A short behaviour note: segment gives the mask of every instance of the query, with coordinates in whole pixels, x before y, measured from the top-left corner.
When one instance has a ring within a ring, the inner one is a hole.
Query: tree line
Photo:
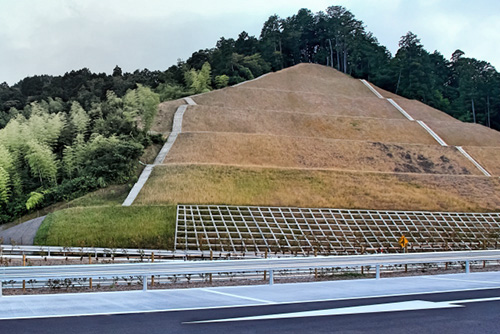
[[[17,112],[4,128],[0,130],[0,223],[5,223],[31,210],[58,202],[75,198],[102,187],[115,183],[125,183],[134,175],[138,158],[142,155],[144,147],[148,146],[153,142],[161,142],[162,138],[148,133],[158,108],[159,96],[148,87],[139,85],[134,89],[129,89],[121,98],[109,90],[101,102],[93,102],[87,110],[76,100],[67,103],[70,110],[64,110],[65,103],[59,98],[30,102],[21,112]]]
[[[315,14],[307,9],[300,9],[296,14],[286,18],[273,15],[265,21],[259,37],[251,36],[243,31],[236,39],[221,37],[213,48],[195,51],[186,61],[181,61],[163,71],[137,70],[132,73],[124,73],[118,65],[114,68],[111,75],[91,72],[88,68],[69,72],[61,76],[37,75],[25,78],[10,87],[6,82],[0,85],[0,223],[8,221],[34,208],[79,195],[110,183],[125,182],[134,176],[135,162],[148,144],[162,139],[148,132],[159,102],[225,87],[303,62],[323,64],[355,77],[367,79],[380,87],[405,97],[418,100],[444,111],[460,120],[479,123],[500,130],[500,74],[487,62],[467,57],[458,49],[447,59],[437,51],[431,53],[426,50],[416,35],[410,32],[401,37],[398,51],[392,56],[348,9],[340,6],[332,6]]]

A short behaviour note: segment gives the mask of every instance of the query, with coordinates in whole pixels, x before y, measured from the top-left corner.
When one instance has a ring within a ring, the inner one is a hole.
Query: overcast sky
[[[500,0],[330,0],[247,0],[184,0],[0,0],[0,82],[5,81],[12,84],[27,76],[38,74],[61,75],[68,71],[85,67],[95,72],[111,72],[116,64],[128,72],[138,69],[163,70],[176,63],[178,58],[186,59],[196,50],[214,47],[219,37],[236,38],[242,30],[258,37],[264,21],[275,13],[284,18],[294,14],[301,8],[308,8],[315,12],[326,9],[329,5],[343,5],[365,23],[367,30],[373,32],[381,44],[386,46],[394,54],[397,50],[400,37],[410,31],[417,34],[426,49],[431,52],[438,49],[448,60],[454,50],[461,49],[467,56],[488,61],[500,69]]]

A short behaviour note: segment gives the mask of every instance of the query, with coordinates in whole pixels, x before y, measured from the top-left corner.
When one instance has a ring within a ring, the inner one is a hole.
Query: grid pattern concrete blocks
[[[209,205],[179,205],[177,212],[177,224],[175,245],[177,250],[197,250],[238,253],[261,253],[265,252],[311,254],[316,252],[320,254],[360,254],[366,252],[401,251],[397,241],[403,234],[410,242],[410,247],[415,251],[471,250],[475,249],[496,248],[500,226],[500,213],[419,212],[329,209],[281,207],[256,207]]]

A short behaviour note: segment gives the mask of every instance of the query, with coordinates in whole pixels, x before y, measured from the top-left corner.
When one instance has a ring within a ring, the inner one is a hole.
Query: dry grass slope
[[[331,96],[346,96],[352,98],[376,98],[371,91],[364,86],[360,81],[329,67],[313,64],[307,64],[303,63],[277,72],[254,81],[242,84],[240,87],[245,88],[254,88],[268,90],[277,90],[299,92],[306,92]]]
[[[425,122],[433,122],[437,121],[453,123],[464,124],[463,123],[449,115],[443,112],[433,108],[421,102],[414,100],[409,100],[405,98],[399,97],[394,97],[393,100],[399,105],[415,119],[417,120],[421,120]]]
[[[427,124],[447,143],[450,145],[459,146],[483,146],[500,147],[500,132],[494,130],[478,124],[453,122],[428,122]]]
[[[466,151],[484,167],[491,174],[495,176],[500,176],[500,147],[474,147],[468,146],[464,147]]]
[[[295,112],[285,112],[261,110],[235,109],[207,106],[190,106],[184,116],[183,131],[188,132],[220,132],[269,134],[302,137],[311,137],[356,140],[363,140],[393,143],[416,143],[434,145],[439,145],[424,129],[415,122],[409,122],[404,119],[385,119],[358,117],[333,116],[322,114],[307,114]]]
[[[329,115],[404,119],[404,117],[386,101],[373,96],[365,97],[354,97],[347,95],[338,95],[333,92],[329,95],[313,93],[308,93],[291,91],[269,90],[241,87],[231,87],[197,96],[193,99],[200,105],[207,105],[227,108],[260,110],[293,111],[304,113],[317,113]]]
[[[219,164],[247,166],[261,166],[307,168],[319,168],[387,172],[403,172],[449,174],[479,174],[478,170],[454,148],[434,145],[427,146],[421,145],[407,145],[403,146],[376,142],[336,140],[331,139],[265,135],[254,134],[210,133],[182,133],[167,157],[163,163]]]
[[[188,203],[247,205],[348,208],[392,210],[470,211],[497,211],[500,206],[500,181],[496,178],[435,175],[403,174],[390,174],[332,171],[260,168],[242,168],[230,166],[220,166],[181,165],[177,166],[164,166],[155,168],[150,179],[138,197],[137,203],[146,205]]]
[[[189,106],[183,120],[183,130],[162,166],[158,166],[137,200],[138,204],[164,204],[187,203],[294,206],[408,210],[471,211],[494,211],[500,208],[499,179],[485,177],[453,147],[442,147],[415,122],[409,121],[386,100],[378,98],[359,81],[327,67],[309,64],[301,64],[241,85],[194,96],[198,106]],[[417,120],[423,120],[450,144],[463,146],[492,173],[500,174],[500,138],[497,132],[475,125],[465,124],[435,109],[418,102],[405,99],[379,89],[384,97],[393,99]],[[164,105],[154,129],[165,133],[170,130],[172,116],[181,99]]]
[[[159,109],[154,121],[153,125],[151,130],[156,132],[161,133],[168,135],[171,130],[173,122],[173,117],[175,112],[180,105],[186,104],[183,99],[176,100],[164,102],[159,105]]]

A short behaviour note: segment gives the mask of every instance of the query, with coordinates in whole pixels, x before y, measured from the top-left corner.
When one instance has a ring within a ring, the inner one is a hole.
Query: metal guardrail
[[[210,257],[211,251],[183,250],[177,250],[173,251],[156,249],[135,249],[113,248],[79,247],[45,246],[10,245],[0,245],[0,256],[7,254],[29,254],[27,253],[39,254],[43,253],[50,257],[53,254],[67,254],[103,256],[150,256],[153,254],[159,257],[183,258],[190,257],[202,257],[200,258]],[[213,251],[212,256],[226,257],[228,254],[235,257],[251,257],[255,258],[257,256],[250,254],[245,254],[247,255],[225,252]]]
[[[229,260],[195,261],[170,261],[158,263],[145,263],[101,265],[77,265],[55,266],[25,267],[0,267],[0,282],[10,280],[40,279],[110,277],[120,275],[143,277],[143,290],[147,291],[147,276],[158,275],[170,275],[233,272],[269,271],[269,283],[273,285],[273,270],[339,267],[370,266],[376,266],[376,278],[380,278],[380,266],[386,265],[424,263],[465,262],[465,272],[470,273],[469,261],[500,260],[500,250],[487,250],[485,251],[465,251],[426,253],[357,255],[347,256],[327,256],[295,258],[281,258]]]

